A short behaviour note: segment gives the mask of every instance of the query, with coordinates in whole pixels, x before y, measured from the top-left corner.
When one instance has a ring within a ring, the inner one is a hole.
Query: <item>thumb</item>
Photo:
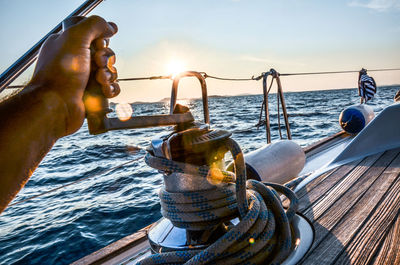
[[[79,35],[81,35],[84,46],[89,47],[92,41],[99,38],[108,38],[114,35],[118,30],[118,26],[114,23],[105,21],[102,17],[98,16],[91,16],[84,19],[76,25],[74,26],[75,30],[79,32]]]

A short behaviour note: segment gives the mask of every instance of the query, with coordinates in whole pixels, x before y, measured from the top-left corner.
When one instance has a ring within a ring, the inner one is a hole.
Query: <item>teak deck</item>
[[[311,248],[299,264],[400,264],[400,221],[399,217],[400,207],[400,148],[398,148],[361,159],[333,169],[315,179],[309,183],[297,193],[299,200],[299,212],[312,222],[315,232],[315,237]],[[127,257],[137,257],[148,251],[147,233],[149,226],[73,263],[75,264],[106,264],[121,263],[121,259],[127,261]],[[346,136],[342,132],[311,146],[306,151],[308,157]]]
[[[367,157],[336,168],[316,178],[297,193],[300,201],[299,211],[312,222],[315,230],[315,238],[311,249],[301,261],[300,264],[400,264],[400,222],[399,218],[400,200],[400,148]]]

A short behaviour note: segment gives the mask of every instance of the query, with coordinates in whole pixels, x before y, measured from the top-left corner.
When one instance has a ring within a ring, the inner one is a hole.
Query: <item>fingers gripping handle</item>
[[[85,107],[88,126],[90,134],[99,134],[108,131],[107,126],[107,113],[110,112],[108,100],[104,95],[102,90],[102,86],[96,81],[96,69],[97,67],[93,59],[95,51],[93,43],[90,48],[91,54],[91,70],[87,86],[84,93],[83,99]],[[65,19],[62,23],[63,31],[83,20],[85,17],[80,16],[76,16]]]
[[[87,121],[90,134],[98,134],[113,130],[144,128],[160,126],[167,126],[188,123],[192,123],[194,119],[190,111],[184,111],[181,113],[172,113],[168,115],[137,116],[125,121],[121,121],[116,118],[108,118],[107,113],[111,112],[109,105],[101,84],[97,82],[96,75],[97,66],[94,57],[96,50],[98,40],[96,40],[90,45],[91,55],[91,70],[87,86],[84,93],[83,99],[85,107]],[[65,30],[81,21],[86,17],[70,17],[63,21],[63,30]],[[115,69],[111,66],[107,65],[108,71],[115,74]],[[110,59],[113,54],[111,54],[106,56]],[[114,60],[110,60],[111,63]]]

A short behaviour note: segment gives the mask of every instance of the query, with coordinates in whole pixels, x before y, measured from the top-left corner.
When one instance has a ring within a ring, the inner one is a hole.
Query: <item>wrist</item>
[[[32,84],[28,84],[27,86],[21,93],[25,94],[25,93],[29,94],[29,98],[32,98],[34,101],[30,103],[32,107],[37,108],[37,115],[41,115],[41,120],[46,123],[49,135],[49,136],[53,137],[54,141],[66,135],[67,133],[68,110],[67,106],[65,102],[58,93],[42,86]]]

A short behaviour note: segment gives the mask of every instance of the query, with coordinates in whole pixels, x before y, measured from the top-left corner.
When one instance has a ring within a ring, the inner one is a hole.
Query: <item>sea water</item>
[[[162,176],[155,170],[147,166],[141,158],[146,153],[136,147],[146,148],[155,136],[170,129],[166,127],[108,132],[101,135],[91,136],[85,124],[77,133],[59,140],[37,169],[29,181],[12,203],[14,203],[85,177],[95,175],[133,159],[139,160],[110,172],[96,176],[39,197],[8,208],[0,215],[0,264],[68,264],[93,252],[158,220],[161,216],[157,193],[162,183]],[[285,93],[285,97],[293,140],[303,147],[341,130],[338,121],[339,114],[346,107],[360,102],[355,89]],[[228,130],[233,133],[232,138],[238,142],[245,153],[266,145],[266,135],[264,127],[257,128],[263,95],[247,95],[230,97],[209,97],[209,108],[212,128]],[[377,114],[387,105],[392,104],[394,95],[400,86],[379,87],[377,96],[369,104]],[[133,115],[167,114],[169,109],[169,102],[132,104]],[[270,94],[271,127],[273,140],[279,139],[277,118],[276,95]],[[180,103],[188,106],[197,120],[202,121],[203,117],[201,100],[181,100]],[[283,136],[287,134],[282,126]]]

